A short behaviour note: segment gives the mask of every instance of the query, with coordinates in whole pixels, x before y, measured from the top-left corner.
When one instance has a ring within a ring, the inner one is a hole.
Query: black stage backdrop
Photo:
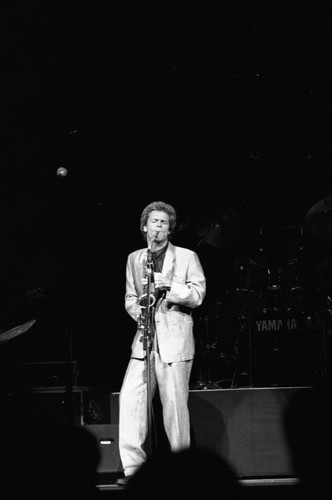
[[[305,228],[306,214],[317,202],[331,195],[331,168],[328,141],[330,101],[329,80],[330,61],[327,2],[305,0],[292,2],[268,0],[210,2],[129,2],[92,3],[49,1],[1,2],[2,74],[1,116],[2,120],[1,177],[1,303],[0,330],[4,333],[34,318],[38,321],[27,331],[0,345],[6,376],[21,363],[77,359],[80,381],[108,394],[119,389],[128,358],[135,325],[124,310],[125,261],[128,253],[144,244],[139,233],[139,219],[142,208],[151,201],[161,199],[175,205],[179,219],[174,242],[197,250],[208,275],[208,293],[205,305],[196,315],[199,354],[217,353],[218,364],[212,382],[241,373],[248,385],[248,323],[271,311],[278,320],[286,314],[312,316],[319,322],[328,309],[330,262],[325,260],[332,233],[326,225],[316,239],[314,222]],[[244,367],[237,369],[239,345],[245,344]],[[311,289],[319,290],[319,297],[312,306]],[[314,326],[314,335],[321,335],[321,324]],[[219,324],[220,314],[230,322]],[[312,278],[318,268],[319,282]],[[229,335],[226,348],[224,331]],[[202,365],[195,373],[199,379]]]

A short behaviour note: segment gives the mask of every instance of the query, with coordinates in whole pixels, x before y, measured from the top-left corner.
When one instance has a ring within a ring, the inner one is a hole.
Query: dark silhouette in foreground
[[[97,487],[97,469],[100,459],[100,454],[97,442],[94,436],[83,427],[66,425],[55,425],[36,422],[12,435],[11,444],[17,448],[16,461],[11,460],[11,479],[3,493],[4,500],[16,500],[24,498],[33,498],[37,500],[44,498],[52,500],[93,500],[99,497],[99,491]]]
[[[174,500],[186,498],[223,498],[223,500],[237,500],[241,499],[242,488],[232,467],[219,455],[213,451],[201,448],[194,447],[177,452],[163,451],[149,457],[130,479],[125,487],[129,498],[144,498],[148,500],[156,499],[165,500]]]
[[[294,469],[300,481],[299,492],[309,494],[325,493],[332,490],[331,484],[332,476],[332,405],[332,387],[330,381],[324,381],[312,387],[309,391],[300,391],[294,395],[285,411],[284,418],[285,430],[291,453]]]

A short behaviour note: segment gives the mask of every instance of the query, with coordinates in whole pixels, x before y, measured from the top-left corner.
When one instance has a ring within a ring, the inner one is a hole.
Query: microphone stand
[[[146,371],[147,393],[147,426],[148,430],[147,437],[147,453],[150,457],[152,453],[152,398],[151,382],[150,359],[150,355],[152,347],[153,337],[153,331],[154,327],[153,322],[153,307],[150,302],[150,298],[153,294],[154,284],[154,273],[151,249],[149,245],[147,252],[147,278],[146,301],[146,306],[144,322],[143,347],[146,353]]]

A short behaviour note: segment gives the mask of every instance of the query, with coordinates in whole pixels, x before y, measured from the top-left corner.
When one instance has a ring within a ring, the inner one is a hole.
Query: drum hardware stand
[[[205,342],[206,340],[205,346],[207,349],[207,355],[206,374],[207,382],[205,382],[202,372],[202,368],[201,364],[199,369],[200,375],[196,388],[205,390],[210,389],[217,389],[221,387],[216,383],[211,381],[210,353],[211,345],[209,341],[209,316],[207,315],[203,318],[205,325]]]
[[[252,339],[251,322],[251,318],[249,302],[249,293],[252,291],[249,289],[247,289],[246,313],[247,330],[248,338],[247,336],[248,342],[248,360],[249,364],[248,368],[249,382],[249,387],[252,388],[253,386],[253,376],[252,355]]]
[[[224,361],[224,370],[225,368],[225,362],[227,365],[227,361],[232,360],[232,374],[230,377],[230,371],[227,372],[228,378],[219,379],[216,383],[219,388],[225,387],[225,383],[229,383],[229,386],[226,386],[232,389],[236,387],[235,386],[236,378],[238,374],[238,370],[234,364],[236,358],[237,366],[239,360],[236,354],[233,355],[229,353],[229,342],[226,341],[227,345],[226,346],[225,352],[219,352],[219,358]],[[216,316],[217,320],[218,320],[222,317],[218,308]],[[224,328],[224,337],[229,335],[229,330]],[[234,346],[234,352],[236,352],[236,341],[233,336]],[[219,325],[218,328],[222,329],[222,325]],[[220,306],[220,303],[216,303]]]
[[[328,294],[324,301],[323,311],[322,328],[322,333],[323,355],[323,365],[324,377],[327,377],[329,375],[328,372],[327,353],[326,346],[326,321],[327,317],[331,318],[332,317],[331,312],[332,300],[330,296]]]
[[[230,382],[230,387],[231,389],[235,388],[236,374],[236,372],[234,372],[231,379],[221,379],[216,382],[216,386],[219,388],[223,388],[222,387],[220,384],[227,382]]]
[[[252,389],[253,385],[253,375],[252,356],[252,341],[251,322],[249,317],[248,320],[248,337],[249,357],[249,385]]]

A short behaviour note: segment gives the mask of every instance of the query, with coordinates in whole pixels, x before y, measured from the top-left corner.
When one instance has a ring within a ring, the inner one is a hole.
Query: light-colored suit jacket
[[[157,338],[160,355],[162,360],[167,363],[192,359],[195,352],[195,344],[193,326],[192,310],[202,304],[206,293],[206,281],[203,269],[197,254],[191,250],[173,245],[169,241],[161,273],[165,275],[172,281],[171,289],[158,300],[155,305],[155,333]],[[141,311],[138,301],[143,293],[143,287],[141,281],[144,275],[147,252],[147,248],[133,251],[128,257],[126,268],[126,283],[125,306],[127,312],[136,321]],[[142,331],[137,329],[132,345],[132,357],[143,358],[145,354],[143,347]]]

